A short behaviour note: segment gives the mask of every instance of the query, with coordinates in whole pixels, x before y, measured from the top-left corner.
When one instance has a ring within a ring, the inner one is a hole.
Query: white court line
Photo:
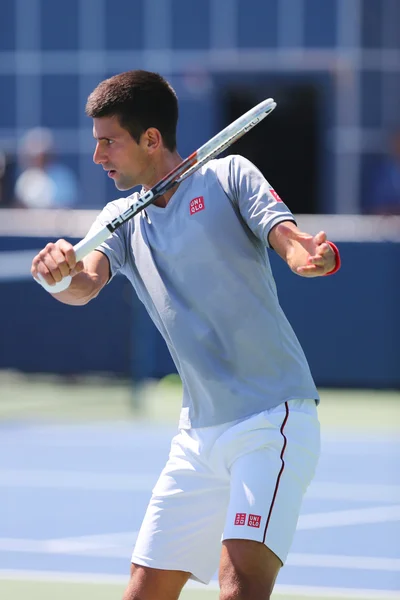
[[[154,424],[146,420],[142,423],[118,419],[107,423],[101,422],[78,424],[71,424],[53,423],[49,424],[37,423],[29,425],[29,432],[34,436],[25,442],[28,447],[35,446],[61,448],[77,447],[106,449],[110,447],[128,447],[131,443],[131,439],[118,436],[119,431],[132,436],[138,430],[142,431],[144,426],[152,435],[156,427],[156,435],[161,435],[167,449],[175,433],[175,429],[173,425]],[[370,454],[376,456],[387,456],[396,452],[400,452],[400,439],[397,433],[386,432],[375,436],[372,432],[358,434],[353,432],[347,433],[340,430],[322,434],[322,453],[331,455],[362,456]],[[14,437],[10,436],[1,440],[1,445],[11,445],[15,443]],[[29,252],[31,262],[32,257],[40,251],[38,250],[22,251],[28,257]],[[5,255],[0,251],[0,277],[2,273],[2,267],[1,260]],[[151,392],[158,384],[149,384]],[[397,448],[388,448],[388,445],[395,445]],[[79,435],[79,440],[74,435],[75,431]],[[30,277],[30,267],[26,276]],[[111,434],[106,438],[104,437],[106,433]]]
[[[310,486],[307,492],[306,496],[310,498],[340,500],[375,502],[400,502],[400,485],[392,484],[368,484],[325,482],[314,481]]]
[[[138,533],[137,531],[95,536],[41,540],[6,538],[0,538],[0,552],[14,552],[39,554],[62,555],[129,559]],[[328,554],[290,553],[286,565],[294,566],[320,568],[332,568],[379,571],[400,572],[400,559],[385,557],[355,556],[348,556]]]
[[[386,436],[372,436],[372,440],[369,434],[365,435],[359,435],[355,438],[339,433],[335,435],[323,437],[321,447],[323,455],[343,456],[353,456],[357,457],[362,456],[372,455],[376,457],[383,457],[392,455],[399,452],[399,435],[388,432]]]
[[[73,550],[77,550],[80,552],[86,552],[86,551],[110,548],[132,547],[132,544],[136,541],[139,531],[128,531],[105,534],[98,534],[87,536],[79,536],[63,538],[59,538],[44,540],[52,544],[52,548],[57,548]]]
[[[10,538],[0,538],[0,552],[13,552],[57,555],[64,555],[113,558],[117,558],[130,559],[135,541],[137,540],[138,531],[127,532],[104,535],[83,536],[72,538],[64,538],[43,540]]]
[[[93,490],[147,492],[151,490],[157,480],[159,474],[109,473],[99,472],[44,470],[0,469],[0,487],[14,487],[33,488]],[[306,497],[310,498],[354,501],[361,502],[400,502],[400,485],[392,484],[360,484],[333,482],[322,482],[314,481],[307,492]]]
[[[299,553],[291,553],[288,557],[286,565],[303,567],[322,568],[333,568],[359,570],[385,571],[394,572],[400,572],[400,559],[396,558],[361,556]]]
[[[331,527],[348,526],[363,524],[391,522],[400,520],[400,505],[392,506],[380,506],[347,510],[324,512],[300,515],[296,530],[307,530]]]
[[[98,490],[121,491],[149,492],[157,481],[158,475],[115,473],[70,471],[36,470],[9,470],[5,469],[0,471],[0,487],[17,487],[38,488],[61,489]]]
[[[400,595],[397,591],[367,589],[322,587],[289,585],[277,584],[274,590],[274,596],[286,595],[287,596],[303,596],[307,598],[313,597],[322,599],[329,598],[342,598],[342,600],[400,600]],[[77,573],[67,572],[45,571],[5,570],[0,570],[0,580],[17,581],[33,581],[67,583],[105,584],[114,585],[126,585],[127,581],[127,576],[87,573]],[[219,589],[218,583],[214,581],[207,586],[194,582],[189,581],[187,585],[188,588],[206,591],[214,591]]]

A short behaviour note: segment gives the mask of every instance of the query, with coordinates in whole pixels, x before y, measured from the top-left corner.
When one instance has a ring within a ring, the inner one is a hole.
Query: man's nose
[[[97,144],[93,155],[93,162],[96,164],[102,164],[103,161],[104,163],[104,151],[101,150],[99,144]]]

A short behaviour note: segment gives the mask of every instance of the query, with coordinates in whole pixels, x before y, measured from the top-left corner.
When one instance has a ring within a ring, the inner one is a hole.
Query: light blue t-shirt
[[[256,167],[242,156],[229,156],[224,158],[212,160],[180,185],[165,208],[151,205],[117,230],[98,249],[109,258],[112,277],[119,271],[129,279],[166,342],[183,383],[183,399],[180,424],[183,428],[211,426],[240,419],[276,406],[290,399],[319,398],[303,350],[280,306],[268,256],[268,235],[272,227],[281,221],[294,220],[292,214]],[[129,207],[134,195],[107,204],[90,231],[96,231]]]

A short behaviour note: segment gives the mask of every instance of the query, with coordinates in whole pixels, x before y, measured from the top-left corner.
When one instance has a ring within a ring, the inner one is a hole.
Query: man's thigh
[[[172,444],[170,458],[155,487],[139,533],[132,557],[132,563],[140,566],[169,571],[181,571],[190,573],[192,578],[207,584],[218,567],[221,545],[221,536],[224,526],[229,498],[229,479],[216,476],[205,462],[194,455],[192,442],[186,434],[176,438]]]
[[[247,452],[238,455],[233,461],[231,468],[230,498],[224,530],[223,539],[228,540],[242,539],[255,541],[265,545],[284,563],[287,557],[295,532],[304,494],[314,475],[319,456],[319,426],[316,411],[310,403],[309,409],[300,402],[294,401],[286,403],[277,409],[249,420],[249,425],[254,427],[246,432],[245,442]],[[238,438],[238,449],[240,446],[240,438]]]
[[[219,573],[219,580],[222,600],[234,598],[246,599],[266,599],[270,597],[278,574],[282,564],[279,558],[268,548],[262,543],[246,540],[231,539],[223,542],[221,554]]]

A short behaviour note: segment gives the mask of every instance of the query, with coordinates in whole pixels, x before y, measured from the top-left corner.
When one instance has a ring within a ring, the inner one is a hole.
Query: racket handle
[[[74,246],[74,250],[76,255],[76,261],[78,262],[82,260],[89,254],[105,241],[111,234],[107,227],[102,227],[104,228],[89,237],[88,236],[83,239]]]
[[[63,278],[60,282],[56,283],[53,285],[48,284],[42,277],[39,273],[38,275],[38,279],[35,278],[35,281],[41,285],[46,291],[52,294],[57,293],[64,291],[69,287],[72,280],[72,276],[67,276]]]
[[[98,232],[90,236],[83,239],[74,246],[74,250],[76,255],[76,261],[78,262],[82,260],[110,236],[110,232],[106,226]],[[70,286],[72,279],[69,275],[65,277],[59,282],[51,285],[46,282],[39,273],[38,278],[34,280],[41,285],[46,291],[52,294],[64,291]]]

